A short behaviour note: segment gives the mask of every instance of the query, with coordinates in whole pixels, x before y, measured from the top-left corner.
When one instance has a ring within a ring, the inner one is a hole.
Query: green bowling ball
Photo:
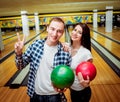
[[[68,88],[73,84],[74,80],[74,74],[72,70],[69,66],[64,65],[60,65],[56,67],[55,67],[52,72],[51,75],[51,80],[54,87],[55,85],[55,87],[60,89],[67,88]]]

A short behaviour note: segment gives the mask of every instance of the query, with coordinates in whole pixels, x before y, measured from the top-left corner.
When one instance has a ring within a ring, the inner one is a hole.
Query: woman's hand
[[[88,87],[90,83],[90,79],[88,75],[87,78],[87,80],[84,80],[84,79],[81,72],[79,72],[78,75],[78,80],[79,80],[81,85],[84,87]]]

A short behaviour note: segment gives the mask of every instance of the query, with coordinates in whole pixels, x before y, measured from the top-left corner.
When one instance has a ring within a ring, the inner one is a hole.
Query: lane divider
[[[108,62],[108,64],[116,73],[120,78],[120,58],[118,58],[118,57],[114,55],[110,52],[104,47],[101,45],[96,41],[92,38],[91,37],[91,42],[92,46],[97,52],[106,62],[107,64]]]

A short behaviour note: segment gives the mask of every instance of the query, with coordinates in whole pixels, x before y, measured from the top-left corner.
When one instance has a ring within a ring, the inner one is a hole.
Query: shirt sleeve
[[[23,62],[22,55],[17,56],[16,54],[15,58],[15,62],[18,69],[22,69],[23,67]]]

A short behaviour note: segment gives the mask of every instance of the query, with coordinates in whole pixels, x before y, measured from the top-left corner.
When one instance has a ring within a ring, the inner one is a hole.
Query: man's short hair
[[[49,24],[53,21],[55,21],[63,23],[65,29],[65,23],[62,18],[58,17],[54,17],[50,20]]]

